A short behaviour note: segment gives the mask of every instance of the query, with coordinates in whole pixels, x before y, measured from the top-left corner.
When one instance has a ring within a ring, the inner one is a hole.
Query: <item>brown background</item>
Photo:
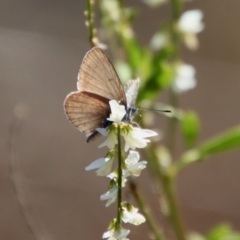
[[[85,144],[85,136],[77,131],[66,119],[63,112],[62,103],[67,94],[76,89],[76,76],[83,57],[89,46],[83,13],[86,6],[85,1],[21,0],[0,0],[0,132],[0,240],[31,240],[38,239],[55,240],[100,239],[109,222],[115,215],[114,205],[106,209],[103,202],[99,202],[99,195],[105,192],[108,182],[105,178],[97,178],[93,172],[87,172],[83,169],[92,161],[104,155],[105,151],[96,148],[101,140],[92,144]],[[185,61],[195,66],[197,70],[198,88],[185,94],[181,99],[184,109],[197,109],[202,121],[202,130],[200,141],[238,124],[240,115],[239,100],[240,83],[239,79],[240,45],[240,2],[236,0],[197,1],[187,4],[188,9],[203,9],[206,30],[200,34],[201,49],[195,53],[184,50],[183,55]],[[188,229],[205,233],[216,224],[223,221],[231,223],[235,229],[240,231],[240,174],[239,150],[235,152],[214,156],[208,162],[190,167],[182,172],[178,179],[179,200],[185,220],[185,225]],[[135,29],[143,43],[147,43],[153,33],[158,27],[160,20],[168,18],[168,6],[152,11],[138,1],[129,1],[130,6],[136,4],[141,8],[140,17],[136,23]],[[147,239],[147,226],[132,228],[131,239]],[[145,191],[151,191],[147,170],[140,181]],[[18,126],[14,112],[26,111],[23,120]],[[160,208],[151,196],[146,196],[153,206],[155,212]],[[22,215],[23,209],[35,236],[30,231]],[[13,169],[15,180],[16,190],[11,180],[10,174]],[[9,168],[12,159],[13,168]],[[19,202],[24,207],[20,208]]]

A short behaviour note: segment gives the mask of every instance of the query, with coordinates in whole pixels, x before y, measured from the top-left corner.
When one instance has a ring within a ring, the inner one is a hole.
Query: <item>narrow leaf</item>
[[[218,136],[217,136],[203,144],[199,149],[199,152],[202,157],[204,157],[208,155],[218,153],[235,149],[240,147],[240,126],[238,126]]]

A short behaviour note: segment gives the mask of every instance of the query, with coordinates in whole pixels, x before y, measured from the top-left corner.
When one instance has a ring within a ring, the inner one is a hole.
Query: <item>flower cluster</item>
[[[183,41],[188,48],[192,50],[193,50],[197,49],[199,45],[197,35],[200,32],[204,29],[204,25],[202,22],[203,15],[202,11],[198,10],[190,10],[183,13],[178,21],[177,26],[179,32],[182,37]],[[195,73],[195,69],[192,65],[180,63],[181,64],[178,63],[175,69],[175,73],[176,72],[172,87],[175,92],[180,93],[187,91],[194,88],[196,85]]]
[[[202,22],[203,15],[202,11],[198,10],[190,10],[185,12],[181,15],[181,16],[178,22],[178,26],[179,30],[182,34],[184,43],[189,49],[194,50],[198,48],[199,43],[196,35],[204,29],[204,25]]]
[[[178,93],[181,93],[189,90],[194,88],[195,87],[197,82],[196,83],[195,72],[196,72],[194,67],[192,65],[180,63],[181,64],[177,64],[175,70],[175,78],[172,86],[174,91]]]
[[[107,232],[103,233],[103,238],[107,238],[109,240],[127,240],[126,236],[129,234],[130,230],[127,230],[122,227],[122,222],[138,225],[146,221],[145,220],[144,216],[138,213],[138,209],[134,207],[129,203],[123,201],[118,197],[122,195],[118,192],[121,191],[127,181],[128,177],[136,177],[140,176],[141,172],[146,166],[147,162],[145,161],[140,161],[140,154],[134,149],[139,148],[145,148],[150,141],[148,137],[156,136],[158,134],[150,130],[141,129],[121,121],[127,113],[124,106],[118,104],[116,100],[109,101],[111,112],[109,119],[112,123],[108,128],[104,129],[101,128],[96,130],[103,135],[108,137],[99,147],[107,146],[109,150],[105,157],[97,159],[84,169],[88,170],[86,171],[96,169],[97,176],[107,176],[110,180],[110,184],[107,192],[100,196],[100,200],[106,200],[106,208],[117,200],[118,204],[118,214],[117,219],[113,219],[110,224]],[[129,151],[128,155],[124,161],[121,160],[121,153],[119,157],[120,161],[116,170],[112,170],[113,163],[116,154],[119,154],[119,150],[116,146],[119,144],[118,139],[118,133],[123,137],[125,143],[124,150],[125,152]]]
[[[191,50],[197,49],[199,45],[197,35],[199,33],[204,29],[204,25],[202,21],[203,15],[202,11],[198,10],[190,10],[184,12],[180,17],[174,26],[176,31],[181,38],[185,45]],[[177,62],[179,63],[174,63],[175,77],[173,81],[172,87],[175,92],[180,93],[193,89],[196,85],[195,72],[195,68],[191,65]],[[163,30],[154,34],[152,38],[150,43],[151,47],[154,51],[158,51],[163,48],[171,45],[171,35],[169,29],[163,29]]]

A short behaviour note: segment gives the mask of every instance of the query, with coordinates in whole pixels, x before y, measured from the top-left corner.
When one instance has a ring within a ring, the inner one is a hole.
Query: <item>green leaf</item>
[[[208,234],[206,239],[209,240],[240,240],[240,234],[238,232],[234,231],[230,225],[226,224],[222,224],[220,225],[219,225],[210,231],[210,233]]]
[[[160,89],[164,89],[168,88],[171,84],[173,79],[173,69],[171,65],[165,62],[161,62],[159,65],[159,73],[157,77],[156,75],[156,81],[157,79],[158,83]]]
[[[142,47],[141,61],[139,63],[137,71],[138,77],[140,77],[141,81],[145,81],[143,80],[148,79],[152,72],[152,53],[149,49],[144,47],[143,49]]]
[[[122,31],[122,39],[125,51],[126,51],[128,61],[131,67],[135,70],[137,69],[140,63],[142,55],[142,49],[137,40],[134,36],[125,36],[128,34],[124,33],[124,27]],[[125,31],[127,31],[126,29]]]
[[[194,146],[197,138],[199,134],[200,128],[200,124],[199,119],[197,115],[198,114],[193,111],[188,111],[190,112],[186,112],[183,117],[181,123],[181,130],[184,138],[185,144],[187,148],[190,148]]]
[[[203,144],[199,149],[199,152],[202,157],[206,157],[208,155],[218,153],[235,149],[240,147],[240,126],[238,126],[234,128],[218,136],[217,136]]]
[[[160,94],[162,90],[167,88],[171,85],[173,77],[173,70],[171,66],[167,63],[160,60],[157,63],[157,59],[155,59],[151,62],[152,66],[152,70],[151,75],[147,78],[139,92],[139,99],[145,99],[152,100],[158,97],[159,97]]]
[[[132,70],[128,63],[123,61],[119,61],[121,60],[117,61],[116,61],[114,65],[121,80],[124,85],[131,79],[132,74]]]

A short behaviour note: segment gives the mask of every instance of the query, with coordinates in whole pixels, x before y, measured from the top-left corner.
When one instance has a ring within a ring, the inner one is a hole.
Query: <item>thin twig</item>
[[[89,41],[91,45],[91,47],[93,47],[97,45],[97,40],[95,34],[96,31],[94,27],[94,15],[93,10],[94,0],[87,0],[87,7],[86,16],[87,18],[86,25],[88,29],[89,37]]]
[[[155,240],[163,240],[164,238],[162,234],[163,233],[160,233],[158,228],[157,228],[156,224],[153,219],[152,215],[150,212],[149,208],[147,207],[146,203],[143,198],[139,192],[137,188],[137,186],[134,181],[130,180],[129,183],[130,188],[131,192],[132,193],[134,197],[137,202],[140,209],[143,213],[146,219],[146,221],[153,235]]]

